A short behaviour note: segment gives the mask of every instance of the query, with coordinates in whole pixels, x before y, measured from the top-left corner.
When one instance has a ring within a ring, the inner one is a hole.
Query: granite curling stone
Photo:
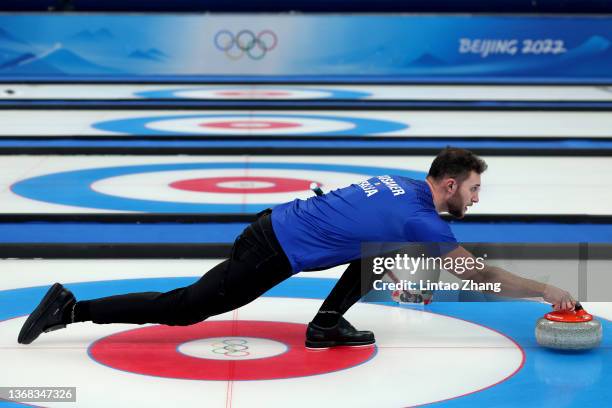
[[[586,312],[581,305],[577,302],[574,310],[562,311],[556,311],[548,313],[537,321],[535,331],[537,343],[545,347],[562,350],[586,350],[594,348],[600,345],[602,338],[602,326],[600,322],[593,318],[593,316]]]

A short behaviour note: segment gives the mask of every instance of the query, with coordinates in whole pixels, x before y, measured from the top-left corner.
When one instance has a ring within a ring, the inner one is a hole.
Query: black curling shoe
[[[62,319],[67,310],[71,310],[76,300],[73,294],[59,283],[55,283],[48,291],[40,303],[29,316],[21,329],[18,338],[18,342],[22,344],[30,344],[44,332],[48,332],[66,327]]]
[[[307,348],[316,349],[327,348],[337,346],[361,346],[370,345],[375,343],[375,338],[373,332],[369,331],[358,331],[345,319],[341,317],[339,323],[329,328],[324,328],[316,325],[311,322],[308,326],[306,334],[306,340],[305,344]]]

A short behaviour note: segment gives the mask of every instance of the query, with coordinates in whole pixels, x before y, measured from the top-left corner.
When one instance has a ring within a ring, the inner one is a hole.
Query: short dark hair
[[[481,174],[488,168],[486,162],[467,149],[448,147],[441,151],[433,161],[429,171],[428,176],[436,180],[440,180],[445,177],[450,177],[462,181],[468,177],[471,171]]]

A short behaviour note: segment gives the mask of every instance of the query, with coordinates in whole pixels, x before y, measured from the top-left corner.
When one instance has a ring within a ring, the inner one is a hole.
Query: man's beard
[[[461,197],[457,192],[452,198],[448,200],[447,205],[448,203],[448,213],[458,218],[463,218],[464,214],[465,214],[463,201]]]

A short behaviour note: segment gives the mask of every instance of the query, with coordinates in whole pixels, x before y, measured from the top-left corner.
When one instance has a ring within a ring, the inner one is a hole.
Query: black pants
[[[352,261],[339,279],[330,293],[324,301],[313,321],[317,325],[323,327],[331,327],[338,323],[340,317],[346,313],[354,304],[371,290],[373,281],[382,277],[373,273],[371,257]]]
[[[291,266],[273,232],[269,209],[244,230],[234,243],[230,258],[218,264],[193,284],[164,293],[156,292],[133,293],[78,302],[77,307],[77,321],[92,321],[99,324],[114,323],[133,323],[137,324],[154,323],[169,325],[190,325],[201,321],[209,317],[233,310],[251,302],[273,287],[291,276]]]

